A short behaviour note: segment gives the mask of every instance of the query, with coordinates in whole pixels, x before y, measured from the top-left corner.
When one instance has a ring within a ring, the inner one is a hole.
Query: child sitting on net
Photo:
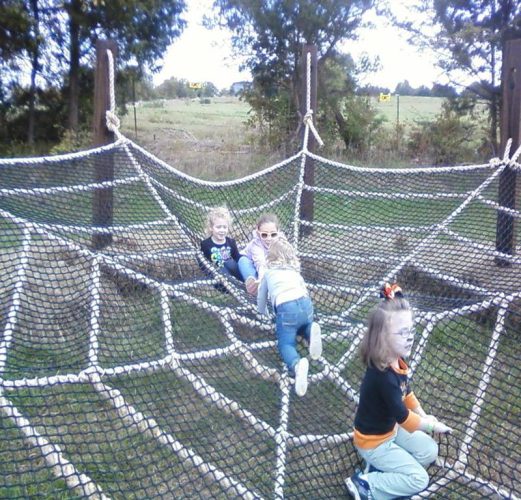
[[[276,215],[272,213],[267,213],[260,216],[252,235],[252,239],[241,252],[241,257],[238,263],[240,272],[242,277],[245,282],[248,293],[255,295],[257,292],[259,283],[262,278],[266,268],[266,258],[271,244],[282,234],[279,229],[279,221]]]
[[[360,389],[360,398],[354,422],[354,444],[366,464],[365,472],[356,474],[346,480],[346,486],[354,499],[388,499],[413,496],[428,487],[429,477],[425,467],[434,462],[438,453],[437,442],[426,433],[449,433],[453,430],[424,411],[409,386],[408,367],[403,358],[410,356],[415,331],[412,311],[399,286],[386,284],[380,293],[384,300],[370,313],[367,330],[360,349],[362,359],[367,368]]]
[[[240,256],[235,240],[228,236],[232,223],[231,216],[227,208],[222,206],[212,208],[208,213],[206,220],[206,233],[208,237],[200,242],[200,247],[202,252],[207,260],[211,262],[216,268],[225,274],[233,276],[238,279],[242,280],[238,267],[238,263]]]
[[[276,330],[278,349],[280,354],[288,369],[290,376],[295,378],[295,391],[299,397],[306,393],[308,384],[307,377],[309,366],[307,358],[301,358],[296,348],[296,341],[297,335],[304,337],[309,345],[309,354],[312,359],[318,359],[322,353],[321,330],[319,324],[313,321],[313,305],[307,291],[305,283],[300,273],[300,262],[291,244],[283,237],[279,237],[271,243],[267,256],[267,268],[264,273],[259,287],[257,300],[259,312],[263,314],[267,314],[267,301],[269,295],[276,317]]]

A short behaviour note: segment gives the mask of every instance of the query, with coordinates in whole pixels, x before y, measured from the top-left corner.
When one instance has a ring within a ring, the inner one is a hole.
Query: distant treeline
[[[452,98],[460,95],[455,88],[449,85],[438,84],[436,83],[430,88],[425,85],[422,85],[416,88],[410,85],[407,79],[402,82],[398,83],[393,92],[389,87],[373,86],[369,85],[360,88],[357,92],[360,95],[367,95],[376,96],[381,93],[386,94],[397,94],[405,96],[440,97],[443,98]]]
[[[240,95],[249,88],[249,82],[237,82],[233,84],[228,88],[223,89],[219,89],[211,82],[200,82],[198,87],[194,89],[194,82],[189,82],[183,79],[179,79],[172,77],[155,87],[151,86],[147,89],[146,95],[139,96],[143,100],[149,99],[164,98],[209,97],[228,95]],[[461,94],[452,86],[434,83],[430,88],[425,85],[415,88],[406,79],[404,81],[397,84],[393,91],[388,87],[368,85],[358,89],[356,93],[362,95],[378,96],[380,94],[397,94],[405,96],[415,96],[432,97],[451,98],[463,95],[465,91]]]

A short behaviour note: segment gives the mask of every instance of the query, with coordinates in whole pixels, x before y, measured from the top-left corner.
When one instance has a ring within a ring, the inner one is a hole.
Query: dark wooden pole
[[[514,153],[521,144],[521,38],[506,41],[503,48],[502,77],[501,81],[502,93],[501,116],[501,145],[500,150],[503,157],[508,138],[512,138],[511,153]],[[496,250],[506,254],[515,255],[516,226],[514,217],[506,212],[498,211],[496,235]],[[498,202],[501,206],[515,210],[518,203],[517,172],[508,166],[500,175],[499,181]],[[509,260],[498,257],[496,261],[498,266],[509,266]]]
[[[116,136],[106,127],[106,111],[110,109],[110,84],[108,50],[112,52],[114,62],[117,54],[117,47],[114,41],[98,40],[96,44],[96,62],[94,90],[93,147],[103,146],[114,142]],[[93,226],[111,226],[113,218],[113,188],[106,188],[93,191]],[[114,181],[114,165],[112,155],[100,155],[96,157],[94,171],[94,182]],[[112,234],[98,233],[92,236],[92,245],[94,249],[99,250],[112,243]]]
[[[304,117],[307,111],[307,54],[309,53],[311,57],[310,82],[310,108],[313,112],[314,117],[317,113],[317,47],[314,45],[303,45],[302,49],[301,64],[301,99],[300,108],[301,116]],[[313,192],[305,190],[302,193],[300,212],[300,219],[307,221],[312,222],[314,217],[314,199]],[[306,156],[304,170],[304,183],[313,187],[315,175],[314,161]],[[309,133],[308,150],[315,153],[317,142],[313,134]],[[313,229],[309,226],[301,226],[300,235],[310,234]]]

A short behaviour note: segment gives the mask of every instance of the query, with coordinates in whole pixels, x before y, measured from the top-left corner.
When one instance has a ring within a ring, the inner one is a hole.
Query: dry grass
[[[283,156],[267,151],[258,144],[258,136],[247,124],[250,109],[248,104],[236,98],[213,98],[209,104],[203,104],[198,100],[184,99],[168,100],[140,103],[136,108],[137,133],[134,121],[134,113],[132,109],[122,120],[122,130],[124,134],[170,165],[195,177],[211,180],[223,180],[241,177],[264,168],[283,159]]]

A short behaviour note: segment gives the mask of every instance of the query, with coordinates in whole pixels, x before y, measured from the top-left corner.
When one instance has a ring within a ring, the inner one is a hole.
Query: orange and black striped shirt
[[[359,405],[355,417],[354,443],[356,447],[367,449],[375,448],[395,435],[397,423],[410,433],[419,429],[420,417],[412,411],[419,406],[418,400],[410,389],[408,377],[409,368],[405,362],[400,358],[398,371],[390,367],[382,371],[373,367],[368,367],[361,385]]]

